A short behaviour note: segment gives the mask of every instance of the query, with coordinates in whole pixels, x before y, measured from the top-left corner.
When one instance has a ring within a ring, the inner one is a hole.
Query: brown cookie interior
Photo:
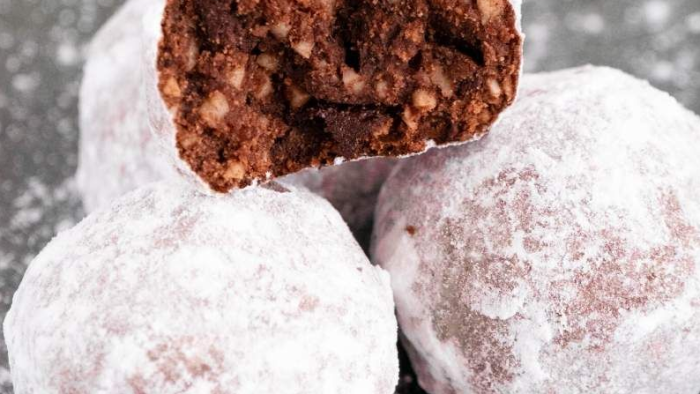
[[[219,192],[248,185],[255,180],[285,175],[307,167],[332,164],[337,157],[351,159],[367,156],[394,156],[423,151],[428,140],[441,144],[468,140],[486,131],[498,115],[514,98],[521,58],[521,39],[515,28],[515,13],[507,0],[359,0],[168,0],[163,21],[164,36],[158,56],[159,88],[166,103],[174,115],[179,153],[195,172]]]

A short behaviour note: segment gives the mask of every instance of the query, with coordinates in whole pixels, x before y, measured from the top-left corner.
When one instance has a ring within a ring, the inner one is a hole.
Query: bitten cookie
[[[80,93],[80,159],[76,178],[85,209],[88,213],[108,205],[113,200],[139,187],[154,181],[179,177],[159,145],[152,136],[144,97],[142,67],[138,60],[142,53],[142,31],[138,27],[152,1],[148,0],[129,0],[105,25],[96,35],[90,46]],[[322,169],[309,169],[298,174],[291,174],[282,181],[306,187],[330,201],[337,209],[364,246],[368,245],[375,203],[380,187],[394,164],[394,159],[378,158],[329,166]]]
[[[277,185],[240,191],[224,196],[205,196],[176,184],[158,183],[126,195],[109,208],[95,212],[74,228],[56,237],[29,266],[4,325],[15,393],[256,393],[318,393],[392,394],[397,381],[396,322],[388,275],[379,268],[371,265],[337,214],[327,202],[305,191],[289,191]]]
[[[341,158],[349,160],[373,156],[398,156],[425,151],[426,147],[470,140],[483,134],[515,97],[520,69],[522,40],[518,30],[519,3],[502,0],[386,0],[376,1],[312,0],[235,0],[166,0],[164,9],[154,13],[146,34],[159,47],[149,50],[147,80],[152,124],[179,167],[215,191],[223,192],[309,168],[329,165]],[[161,29],[152,28],[159,20]]]
[[[431,394],[474,393],[697,393],[700,388],[700,131],[700,119],[664,93],[621,72],[605,68],[588,67],[525,77],[519,99],[486,138],[465,146],[435,150],[402,163],[385,184],[378,203],[373,250],[374,261],[390,272],[400,324],[421,384]]]

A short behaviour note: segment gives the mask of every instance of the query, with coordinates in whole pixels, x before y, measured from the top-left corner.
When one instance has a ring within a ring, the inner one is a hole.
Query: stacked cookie
[[[253,393],[394,393],[398,379],[397,328],[421,387],[431,394],[468,393],[699,392],[700,382],[700,119],[651,86],[612,69],[589,67],[524,77],[516,103],[521,56],[517,3],[504,0],[446,1],[399,0],[370,2],[267,0],[256,1],[130,0],[94,40],[81,93],[81,161],[77,179],[90,215],[74,228],[56,237],[30,265],[4,326],[16,392]],[[441,147],[407,159],[377,158],[341,164],[345,160],[418,154],[434,146]],[[402,376],[399,392],[421,392]],[[357,241],[369,249],[371,263]]]
[[[430,393],[697,393],[700,388],[700,156],[700,118],[680,106],[673,98],[617,70],[587,67],[523,78],[518,100],[484,139],[464,146],[436,150],[402,162],[383,187],[377,207],[372,251],[373,261],[390,272],[402,335],[422,385]]]

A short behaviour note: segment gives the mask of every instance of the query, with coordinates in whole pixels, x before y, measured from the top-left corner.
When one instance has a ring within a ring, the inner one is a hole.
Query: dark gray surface
[[[55,233],[74,224],[82,215],[79,199],[73,190],[71,177],[77,164],[77,96],[82,58],[87,40],[122,1],[113,0],[0,0],[0,318],[4,317],[14,291],[27,264]],[[589,63],[614,66],[651,81],[654,85],[670,92],[691,109],[700,112],[700,0],[524,0],[524,27],[528,38],[526,48],[526,71],[550,70]],[[11,392],[4,344],[0,339],[0,392]]]
[[[79,84],[83,45],[120,2],[99,0],[0,0],[0,316],[3,320],[11,301],[11,297],[28,263],[58,230],[71,226],[82,215],[79,200],[72,190],[70,178],[73,174],[77,163],[77,96]],[[11,392],[4,341],[0,341],[0,390],[5,393]]]
[[[526,71],[545,71],[585,64],[606,65],[621,69],[641,78],[650,80],[655,86],[670,93],[696,113],[700,113],[700,0],[524,0],[524,29],[527,35],[526,56]]]

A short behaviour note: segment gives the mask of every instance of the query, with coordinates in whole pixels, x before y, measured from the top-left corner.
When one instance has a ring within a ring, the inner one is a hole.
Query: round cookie
[[[700,140],[700,119],[667,95],[617,70],[586,67],[524,77],[519,99],[484,139],[465,146],[436,150],[401,163],[384,186],[378,202],[373,249],[373,261],[390,272],[400,325],[421,385],[432,394],[509,392],[514,393],[697,393],[700,389]]]
[[[397,381],[396,324],[388,274],[371,265],[337,214],[328,203],[306,191],[290,191],[281,187],[248,189],[224,196],[208,197],[176,184],[156,183],[126,195],[109,208],[95,212],[72,229],[57,236],[29,266],[4,325],[16,394],[45,392],[88,393],[102,392],[167,393],[319,393],[392,394]]]
[[[76,176],[77,184],[86,211],[91,212],[110,203],[113,199],[150,182],[177,176],[172,166],[164,159],[149,128],[144,96],[142,92],[142,70],[139,59],[142,55],[141,32],[138,24],[150,0],[129,0],[101,29],[91,42],[80,91],[80,126],[79,163]]]

